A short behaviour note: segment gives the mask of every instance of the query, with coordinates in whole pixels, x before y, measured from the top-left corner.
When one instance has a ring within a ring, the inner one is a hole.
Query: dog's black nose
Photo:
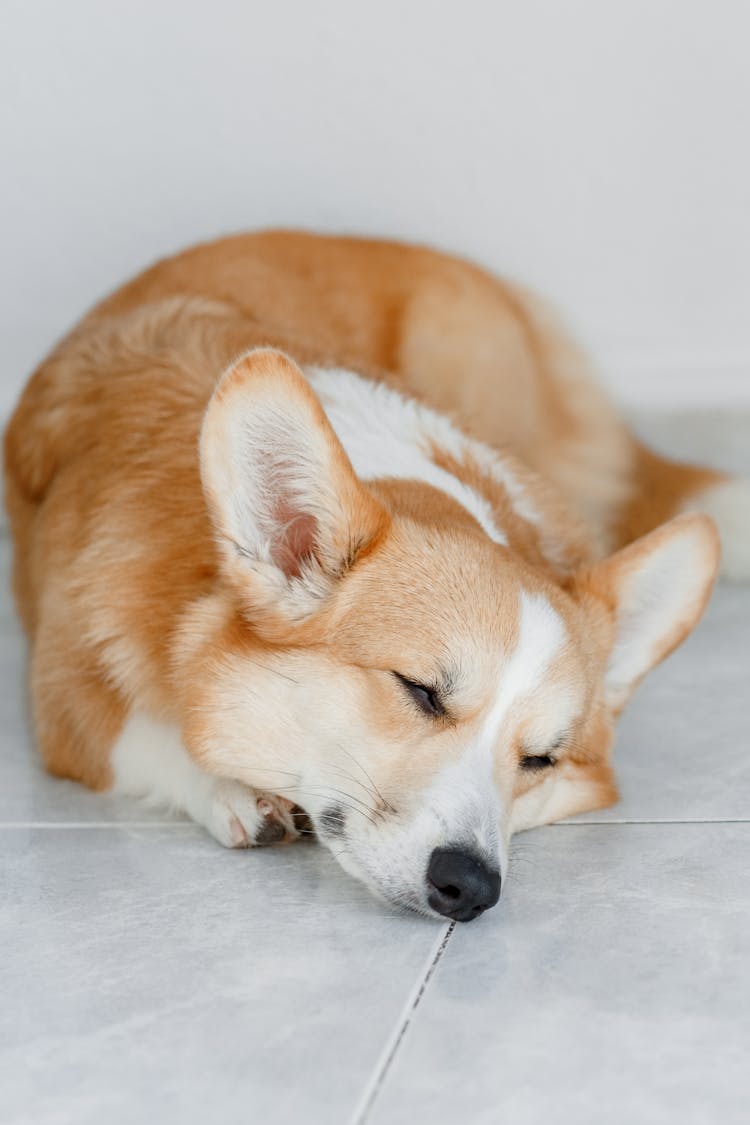
[[[445,848],[436,848],[431,855],[427,869],[428,901],[430,906],[441,915],[463,922],[472,920],[497,903],[500,894],[501,878],[499,871],[491,870],[475,856],[467,852]]]

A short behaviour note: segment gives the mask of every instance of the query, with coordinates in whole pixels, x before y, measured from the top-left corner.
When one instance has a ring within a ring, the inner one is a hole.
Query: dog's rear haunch
[[[667,462],[640,446],[588,377],[585,360],[541,302],[463,262],[416,247],[278,232],[227,239],[163,261],[98,306],[55,350],[29,381],[6,434],[6,498],[15,542],[14,592],[31,642],[30,682],[37,741],[49,771],[96,788],[143,796],[184,810],[230,848],[296,838],[300,806],[344,868],[391,902],[460,920],[473,919],[498,901],[511,832],[612,803],[617,795],[610,759],[614,721],[641,678],[687,636],[704,609],[719,563],[718,520],[727,571],[742,578],[750,572],[749,487],[715,472]]]

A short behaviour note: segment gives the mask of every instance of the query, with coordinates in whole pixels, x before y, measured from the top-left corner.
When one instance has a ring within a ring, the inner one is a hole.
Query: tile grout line
[[[439,936],[430,952],[426,964],[408,998],[392,1034],[388,1040],[370,1079],[350,1119],[350,1125],[364,1125],[389,1072],[398,1051],[456,926],[456,922],[451,922],[444,934]]]
[[[48,821],[0,821],[0,832],[4,830],[25,830],[32,829],[47,830],[123,828],[169,828],[174,829],[197,828],[201,827],[191,820],[124,820]],[[562,821],[540,826],[545,828],[632,826],[707,825],[714,824],[743,824],[750,823],[750,817],[711,817],[699,818],[695,817],[687,819],[619,819],[578,821]]]
[[[688,819],[674,818],[650,819],[627,819],[612,818],[605,820],[588,820],[584,821],[564,820],[540,826],[552,828],[581,827],[595,826],[600,827],[616,826],[679,825],[730,824],[750,823],[750,817],[693,817]]]
[[[71,830],[117,828],[200,828],[194,821],[135,821],[125,820],[123,821],[109,821],[57,822],[53,821],[41,822],[0,822],[0,831],[7,830],[26,830],[31,829],[54,830]]]

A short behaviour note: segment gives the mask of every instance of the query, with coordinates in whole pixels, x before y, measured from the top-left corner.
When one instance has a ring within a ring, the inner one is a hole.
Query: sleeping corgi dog
[[[15,544],[14,589],[30,645],[30,688],[36,737],[47,769],[93,788],[144,797],[187,813],[227,848],[294,840],[305,817],[342,866],[385,899],[429,915],[469,921],[499,901],[511,833],[614,803],[617,796],[610,755],[615,720],[642,677],[686,638],[704,610],[719,564],[721,535],[725,573],[740,578],[750,575],[750,485],[711,470],[669,462],[640,445],[589,377],[584,357],[541,300],[460,260],[414,246],[272,231],[217,241],[161,262],[95,307],[35,371],[4,436],[6,498]]]

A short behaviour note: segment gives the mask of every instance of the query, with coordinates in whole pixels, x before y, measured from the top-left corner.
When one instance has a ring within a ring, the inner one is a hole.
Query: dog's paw
[[[293,803],[281,797],[257,791],[237,781],[224,780],[215,782],[208,805],[205,826],[218,842],[229,848],[243,848],[288,842],[297,838],[299,834],[292,815]]]

